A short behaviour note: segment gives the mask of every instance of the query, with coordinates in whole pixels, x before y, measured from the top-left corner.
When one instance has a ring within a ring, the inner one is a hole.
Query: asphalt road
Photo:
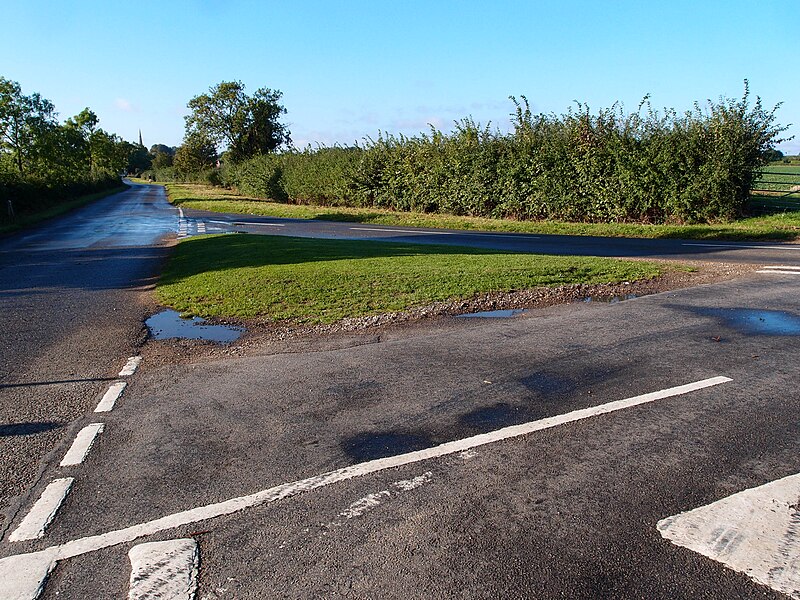
[[[27,495],[50,451],[71,434],[76,421],[83,418],[108,379],[113,378],[129,355],[137,352],[146,335],[142,324],[148,299],[144,291],[149,290],[167,252],[161,240],[176,231],[178,216],[158,189],[136,186],[121,194],[114,195],[33,230],[0,240],[0,314],[4,315],[0,345],[0,531],[5,529],[16,512],[19,497]]]
[[[187,232],[197,234],[198,226],[206,233],[241,232],[272,235],[387,241],[410,243],[458,245],[511,251],[549,254],[647,258],[739,263],[800,265],[800,244],[755,242],[751,243],[692,240],[609,238],[585,236],[563,236],[559,235],[471,232],[435,229],[413,228],[354,223],[232,215],[187,209],[183,211]]]
[[[0,557],[13,557],[63,545],[42,598],[126,597],[132,569],[127,552],[142,542],[193,537],[199,546],[198,598],[496,598],[781,598],[779,593],[661,537],[656,526],[661,519],[800,472],[799,376],[793,358],[800,332],[800,275],[752,274],[743,279],[609,304],[579,304],[539,310],[506,320],[458,319],[315,347],[306,343],[287,353],[166,363],[156,341],[141,348],[143,363],[110,413],[90,412],[138,342],[146,288],[164,252],[158,237],[175,226],[175,215],[157,192],[134,188],[124,199],[108,200],[108,209],[150,214],[151,232],[135,247],[109,247],[115,236],[98,235],[89,247],[72,248],[39,234],[8,241],[0,250],[3,314],[20,315],[3,335],[1,406],[11,409],[11,435],[3,435],[3,479],[25,488],[9,505]],[[42,539],[12,542],[8,537],[51,481],[73,476],[72,489]],[[731,381],[572,422],[561,422],[568,413],[720,376]],[[560,419],[547,428],[427,457],[411,453],[550,418]],[[704,258],[790,265],[795,251],[758,247],[700,251]],[[96,422],[105,426],[82,464],[58,466],[76,433]],[[214,230],[215,223],[187,213],[176,227],[182,235]],[[533,244],[536,240],[466,234],[456,243]],[[330,236],[355,237],[348,224],[302,223],[297,228],[332,227]],[[382,457],[413,457],[396,466],[380,464]],[[35,434],[25,428],[35,423],[60,424]],[[409,242],[433,235],[399,232]],[[82,262],[100,256],[89,276]],[[365,237],[392,237],[386,232],[362,231]],[[44,321],[22,321],[26,309]],[[606,241],[620,250],[629,242]]]

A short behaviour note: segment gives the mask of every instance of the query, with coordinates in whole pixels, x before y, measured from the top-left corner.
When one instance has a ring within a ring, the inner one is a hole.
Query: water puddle
[[[356,461],[361,462],[402,454],[427,448],[433,445],[427,436],[421,434],[389,432],[381,432],[379,433],[366,433],[357,435],[342,442],[341,446],[346,453]]]
[[[206,321],[198,317],[187,319],[181,318],[179,312],[172,310],[166,310],[152,316],[145,321],[152,337],[157,340],[174,338],[204,340],[222,343],[229,343],[238,339],[244,332],[244,328],[222,325],[202,325]]]
[[[505,309],[499,310],[486,311],[457,315],[457,318],[509,318],[525,312],[527,311],[524,309]]]
[[[777,336],[795,336],[800,335],[800,317],[790,313],[782,311],[759,310],[753,309],[703,309],[698,312],[722,320],[730,326],[746,333]]]
[[[623,295],[620,295],[608,297],[592,297],[590,296],[583,299],[583,303],[601,302],[603,303],[614,304],[628,300],[636,299],[638,296],[635,294],[627,294]]]
[[[479,408],[463,415],[460,419],[462,423],[483,433],[493,431],[501,428],[526,422],[529,420],[529,414],[524,408],[503,403],[499,403],[492,406]]]

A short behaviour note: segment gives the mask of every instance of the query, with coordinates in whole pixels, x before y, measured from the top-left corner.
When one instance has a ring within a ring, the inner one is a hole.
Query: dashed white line
[[[708,505],[658,521],[657,527],[661,535],[675,544],[692,550],[719,562],[736,571],[744,573],[756,581],[795,598],[800,598],[800,499],[800,473],[761,486],[743,491]]]
[[[140,544],[128,551],[131,564],[130,586],[128,600],[142,600],[159,598],[173,600],[191,600],[196,596],[199,556],[197,542],[192,538]]]
[[[126,364],[123,368],[119,373],[118,376],[122,377],[125,376],[130,376],[134,374],[141,363],[142,357],[137,355],[129,358]]]
[[[176,527],[235,513],[251,507],[273,502],[336,483],[384,470],[465,451],[480,446],[525,435],[530,433],[671,397],[677,396],[729,382],[730,378],[720,376],[641,395],[519,425],[504,428],[496,431],[446,443],[431,448],[374,460],[346,467],[304,479],[268,488],[249,495],[186,510],[125,528],[74,540],[27,555],[16,555],[0,559],[0,572],[13,568],[8,563],[32,560],[31,556],[39,556],[43,560],[63,560],[130,541]],[[5,590],[0,579],[0,595]]]
[[[94,412],[110,412],[114,407],[116,402],[119,398],[128,384],[125,382],[115,382],[110,386],[97,406]]]
[[[55,516],[73,483],[74,478],[63,478],[52,481],[45,489],[17,528],[9,535],[9,540],[13,542],[41,538],[44,534],[45,530]],[[2,588],[0,588],[0,597],[5,598]]]
[[[70,466],[74,466],[82,463],[86,457],[97,436],[104,430],[104,423],[93,423],[80,430],[75,439],[72,445],[65,455],[60,464],[61,467]]]

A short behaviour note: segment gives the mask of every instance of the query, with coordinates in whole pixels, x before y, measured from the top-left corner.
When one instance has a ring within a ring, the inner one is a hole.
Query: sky
[[[467,117],[506,131],[510,126],[511,96],[527,96],[533,112],[563,113],[578,100],[595,111],[619,102],[631,112],[648,93],[654,108],[692,109],[693,102],[742,97],[745,78],[768,109],[782,101],[776,119],[796,138],[779,146],[785,153],[800,154],[800,83],[796,66],[800,7],[785,1],[704,0],[440,1],[305,1],[185,0],[122,2],[115,0],[0,0],[4,25],[0,41],[0,76],[19,82],[25,94],[37,92],[54,103],[62,121],[88,106],[100,117],[100,127],[135,142],[141,129],[144,144],[181,144],[188,100],[222,81],[242,81],[250,94],[260,87],[281,90],[294,145],[348,145],[383,132],[410,135],[428,131],[430,124],[447,132],[456,120]]]

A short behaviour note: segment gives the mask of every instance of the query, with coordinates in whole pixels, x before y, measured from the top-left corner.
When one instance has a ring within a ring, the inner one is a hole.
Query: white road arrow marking
[[[699,553],[747,575],[756,581],[795,598],[800,598],[800,473],[761,486],[743,491],[708,505],[661,520],[657,525],[661,535],[676,544]]]

